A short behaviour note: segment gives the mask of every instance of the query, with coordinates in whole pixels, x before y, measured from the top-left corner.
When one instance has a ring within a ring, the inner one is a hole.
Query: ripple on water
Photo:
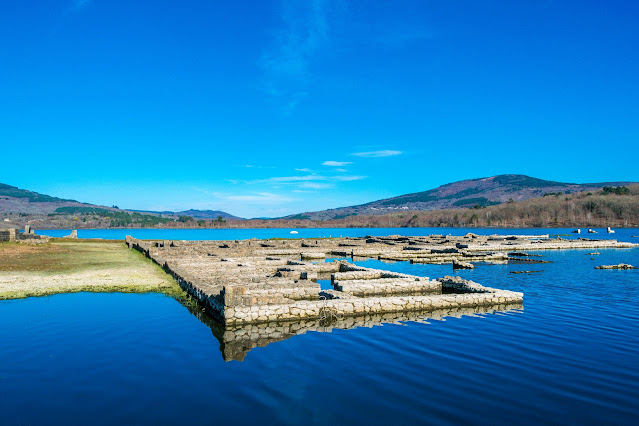
[[[535,265],[540,274],[509,274],[509,270],[520,270],[522,265],[481,265],[471,271],[459,271],[459,275],[490,286],[525,292],[524,310],[405,323],[323,333],[311,332],[250,350],[243,362],[225,362],[220,352],[220,344],[211,329],[174,300],[160,295],[106,294],[76,294],[0,302],[0,407],[8,423],[45,423],[54,418],[61,423],[167,423],[250,422],[256,420],[271,423],[369,423],[374,424],[430,422],[473,423],[512,422],[629,423],[639,417],[639,366],[639,291],[637,271],[594,271],[594,263],[639,263],[639,250],[601,250],[595,262],[581,251],[540,252],[551,263]],[[447,266],[363,261],[358,264],[436,278],[454,272]]]

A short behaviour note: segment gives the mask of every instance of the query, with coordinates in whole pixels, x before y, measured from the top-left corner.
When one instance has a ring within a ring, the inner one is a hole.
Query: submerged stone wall
[[[203,305],[206,311],[226,325],[308,320],[379,314],[395,314],[403,312],[427,312],[440,309],[477,307],[508,303],[522,303],[523,293],[494,289],[465,281],[452,284],[423,277],[362,267],[344,261],[324,262],[324,256],[333,252],[337,244],[377,244],[354,239],[304,241],[300,240],[270,241],[251,240],[245,241],[144,241],[127,237],[126,241],[130,248],[139,250],[169,272],[186,291]],[[316,280],[330,278],[334,290],[321,290]],[[389,251],[403,249],[399,244],[383,243]],[[401,239],[402,245],[412,240]]]
[[[232,325],[280,321],[321,320],[329,318],[378,314],[382,315],[455,308],[490,306],[503,303],[522,303],[523,293],[490,288],[455,276],[433,280],[428,278],[357,266],[345,260],[325,262],[327,256],[380,259],[386,261],[409,261],[415,263],[444,263],[453,266],[453,262],[518,263],[524,262],[541,263],[546,262],[536,258],[527,259],[524,250],[627,248],[639,246],[614,240],[550,239],[547,235],[529,236],[481,236],[470,233],[460,237],[437,235],[414,237],[393,236],[361,238],[221,241],[144,241],[126,237],[128,246],[142,252],[171,274],[186,291],[199,301],[206,311],[225,324]],[[332,290],[322,290],[317,281],[331,279]]]
[[[222,325],[216,322],[214,323],[199,315],[200,319],[210,327],[214,336],[218,339],[224,361],[242,361],[250,350],[257,347],[263,347],[269,344],[287,339],[310,332],[330,332],[337,329],[345,330],[360,327],[365,327],[369,328],[386,324],[401,324],[406,321],[425,323],[435,320],[442,320],[448,317],[474,316],[478,314],[490,314],[498,312],[504,312],[519,313],[523,308],[523,303],[503,304],[487,306],[477,306],[469,308],[463,308],[457,307],[433,310],[428,312],[411,312],[372,314],[366,314],[354,316],[335,317],[319,319],[307,319],[296,321],[259,323],[255,324]]]
[[[460,294],[413,296],[371,297],[352,299],[335,299],[316,302],[300,301],[290,304],[260,305],[225,307],[224,316],[225,324],[262,323],[280,321],[290,321],[306,319],[320,319],[335,316],[351,316],[418,311],[425,312],[441,309],[456,308],[468,308],[480,306],[488,306],[500,304],[519,303],[523,302],[523,294],[504,290],[491,291],[492,289],[481,293],[473,294]]]

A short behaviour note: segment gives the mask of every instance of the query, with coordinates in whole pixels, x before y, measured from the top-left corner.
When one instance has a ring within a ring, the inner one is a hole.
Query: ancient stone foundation
[[[346,240],[222,241],[143,241],[127,237],[129,247],[141,251],[174,276],[178,283],[218,320],[227,325],[255,324],[286,321],[319,320],[376,315],[434,311],[444,309],[472,308],[522,302],[524,294],[485,287],[469,281],[432,280],[428,278],[356,266],[346,261],[325,262],[325,257],[337,255]],[[392,255],[389,245],[368,242],[364,239],[357,240],[349,239],[350,247],[360,247]],[[321,290],[318,279],[330,279],[333,289]]]
[[[447,263],[454,267],[473,268],[473,262],[492,263],[544,263],[523,250],[618,248],[634,247],[638,245],[609,240],[566,239],[549,239],[547,235],[529,236],[482,236],[468,234],[462,237],[435,235],[424,237],[405,237],[401,236],[300,240],[190,241],[144,241],[126,237],[129,247],[141,251],[174,276],[178,283],[205,307],[209,313],[226,325],[256,324],[286,321],[321,320],[352,317],[483,307],[523,302],[523,293],[491,288],[455,277],[446,277],[434,280],[428,278],[356,266],[345,260],[326,262],[327,257],[368,258],[419,263]],[[321,289],[317,279],[331,280],[332,289]]]
[[[44,241],[48,240],[48,237],[35,234],[28,224],[27,226],[26,225],[24,233],[19,232],[19,230],[15,228],[0,228],[0,242],[19,242],[23,241],[30,242],[28,241],[37,242],[40,240]]]

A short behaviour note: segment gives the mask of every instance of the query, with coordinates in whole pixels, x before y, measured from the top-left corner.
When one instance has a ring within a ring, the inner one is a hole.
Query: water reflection
[[[254,348],[261,347],[312,331],[319,332],[330,332],[334,329],[350,329],[360,327],[371,327],[386,324],[400,324],[404,322],[413,322],[426,323],[430,320],[442,320],[447,317],[477,316],[483,314],[489,314],[524,311],[521,303],[487,306],[481,306],[470,308],[458,308],[442,309],[429,312],[409,312],[365,315],[354,317],[346,317],[326,319],[314,319],[299,321],[266,323],[262,324],[249,324],[234,326],[225,326],[209,315],[196,308],[186,306],[198,319],[211,328],[213,334],[220,344],[220,350],[225,361],[243,361],[249,351]]]

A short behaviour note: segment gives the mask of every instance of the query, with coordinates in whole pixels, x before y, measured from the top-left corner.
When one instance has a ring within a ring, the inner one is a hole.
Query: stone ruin
[[[73,239],[77,239],[78,237],[77,232],[79,231],[75,230],[72,230],[70,234],[66,236],[63,236],[63,238]]]
[[[471,267],[474,262],[497,263],[546,263],[528,254],[524,250],[623,248],[639,246],[614,240],[564,239],[551,239],[546,235],[504,235],[481,236],[470,233],[459,237],[439,235],[420,237],[397,236],[329,239],[314,239],[219,241],[145,241],[127,237],[127,245],[143,253],[162,267],[217,320],[226,325],[235,325],[307,320],[430,311],[453,308],[473,308],[503,304],[523,303],[523,293],[492,288],[454,277],[436,279],[361,267],[344,260],[326,262],[326,258],[376,259],[388,261],[405,261]],[[332,289],[322,289],[317,280],[330,280]]]
[[[457,249],[458,240],[450,241],[445,237],[424,237],[351,238],[341,239],[217,241],[144,241],[126,237],[129,247],[141,251],[161,266],[216,319],[226,325],[254,324],[287,321],[311,320],[430,311],[453,308],[472,308],[503,304],[522,303],[524,294],[515,292],[486,287],[471,281],[446,279],[439,280],[357,266],[345,260],[326,262],[326,256],[449,262],[461,256],[477,261],[503,262],[509,260],[507,255],[485,250],[473,250],[470,243]],[[330,279],[332,289],[322,289],[317,279]]]
[[[242,360],[250,349],[311,331],[326,331],[406,321],[426,321],[445,317],[517,310],[523,309],[523,293],[491,288],[453,276],[435,279],[357,266],[343,258],[445,264],[465,263],[547,263],[524,250],[618,248],[635,247],[639,245],[608,240],[591,240],[580,238],[575,240],[551,239],[547,235],[527,236],[482,236],[468,234],[462,237],[435,235],[424,237],[406,237],[400,236],[359,238],[221,241],[145,241],[127,237],[126,242],[129,247],[140,251],[166,270],[204,309],[191,309],[195,315],[208,325],[219,342],[224,360]],[[331,289],[322,289],[317,280],[330,280]],[[329,256],[340,260],[327,261]]]
[[[28,242],[47,241],[48,237],[35,234],[33,230],[29,224],[25,225],[24,233],[19,232],[18,228],[12,227],[0,228],[0,242],[20,242],[24,241]]]

